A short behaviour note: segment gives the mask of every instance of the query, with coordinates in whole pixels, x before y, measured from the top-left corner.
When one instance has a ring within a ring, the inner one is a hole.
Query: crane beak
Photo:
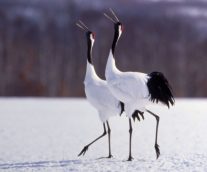
[[[119,21],[119,20],[114,11],[110,8],[109,9],[109,10],[111,14],[111,16],[105,13],[104,14],[105,17],[114,23],[120,22]]]
[[[104,12],[104,16],[108,19],[114,23],[115,23],[117,22],[113,20],[115,19],[113,19],[108,15],[105,13]]]
[[[114,11],[110,8],[111,9],[109,9],[112,14],[118,23],[119,21],[119,20]]]
[[[81,29],[86,32],[90,30],[89,29],[86,25],[87,24],[85,24],[80,20],[76,23],[76,27],[77,26]]]

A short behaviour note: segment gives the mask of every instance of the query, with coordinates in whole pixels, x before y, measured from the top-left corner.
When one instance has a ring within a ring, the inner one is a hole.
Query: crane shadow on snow
[[[49,161],[45,161],[27,162],[22,162],[8,163],[4,163],[0,164],[0,170],[13,169],[17,169],[36,168],[53,168],[64,167],[68,167],[72,165],[74,166],[74,165],[89,164],[87,163],[91,164],[91,162],[97,163],[98,162],[106,162],[106,161],[110,163],[115,163],[113,162],[120,163],[124,163],[129,161],[125,160],[110,159],[103,157],[101,157],[96,159],[90,160],[92,159],[86,160],[78,160],[80,159],[72,160],[65,160],[55,161],[53,160]],[[136,161],[143,162],[147,161],[146,160],[140,159]]]
[[[48,168],[55,167],[64,167],[74,164],[72,165],[77,164],[77,165],[82,163],[82,161],[80,160],[63,160],[59,161],[45,161],[29,162],[12,163],[8,163],[0,164],[0,169],[12,169],[29,168],[45,168],[50,167]]]

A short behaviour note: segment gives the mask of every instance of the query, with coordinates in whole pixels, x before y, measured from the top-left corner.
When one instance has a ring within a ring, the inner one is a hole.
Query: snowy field
[[[61,171],[68,172],[72,172],[81,171],[85,172],[100,171],[118,171],[141,171],[145,172],[168,171],[189,171],[199,171],[197,172],[207,171],[207,99],[177,99],[175,107],[169,110],[161,106],[153,106],[148,108],[160,116],[160,124],[158,141],[161,151],[161,156],[157,161],[154,148],[155,128],[156,122],[152,116],[145,114],[145,120],[140,122],[133,123],[134,132],[133,137],[132,154],[135,159],[131,162],[124,161],[128,158],[128,120],[124,115],[121,117],[113,117],[110,121],[112,133],[112,149],[113,159],[99,159],[100,157],[108,155],[108,147],[107,136],[90,147],[84,157],[77,157],[78,154],[85,145],[100,135],[103,131],[102,125],[94,108],[84,99],[19,99],[15,98],[9,99],[2,98],[0,101],[0,171],[28,172],[30,171],[57,172]]]

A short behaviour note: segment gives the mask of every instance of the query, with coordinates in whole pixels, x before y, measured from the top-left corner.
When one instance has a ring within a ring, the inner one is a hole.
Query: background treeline
[[[75,22],[79,19],[83,20],[96,34],[96,40],[94,48],[93,59],[94,64],[99,75],[104,79],[104,71],[113,35],[113,24],[103,17],[103,12],[106,12],[108,7],[114,8],[124,25],[124,32],[117,48],[116,54],[118,67],[124,71],[130,70],[135,71],[140,71],[148,73],[155,70],[163,72],[169,80],[174,90],[174,94],[179,97],[203,97],[207,96],[207,9],[207,3],[201,2],[161,2],[153,3],[149,1],[112,1],[96,1],[38,0],[34,1],[30,0],[0,0],[0,96],[84,96],[84,89],[83,84],[86,62],[86,42],[85,35],[75,26]]]

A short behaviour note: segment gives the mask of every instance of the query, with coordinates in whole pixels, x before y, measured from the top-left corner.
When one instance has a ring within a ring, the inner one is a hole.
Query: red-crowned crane
[[[88,28],[82,21],[78,21],[80,22],[76,23],[78,27],[82,29],[85,33],[86,34],[87,46],[88,46],[87,51],[87,62],[85,78],[84,83],[85,88],[85,92],[87,99],[91,104],[91,105],[97,109],[100,119],[102,122],[104,131],[102,135],[101,135],[90,143],[86,145],[78,155],[78,156],[82,155],[86,155],[85,154],[89,147],[90,146],[95,142],[104,136],[108,133],[109,154],[107,158],[111,158],[112,157],[111,150],[111,131],[108,120],[112,116],[114,116],[122,113],[123,111],[123,104],[114,97],[108,88],[107,83],[106,81],[99,78],[95,71],[94,66],[92,62],[92,50],[95,40],[95,34],[91,31]],[[107,132],[106,129],[106,124],[107,126]]]
[[[138,72],[122,72],[116,67],[115,60],[115,49],[118,41],[121,35],[123,30],[123,26],[115,14],[113,10],[110,9],[113,18],[106,14],[103,14],[114,23],[114,37],[111,49],[110,50],[108,59],[105,71],[105,75],[108,86],[111,92],[116,98],[124,103],[125,112],[129,119],[129,154],[128,161],[132,160],[131,148],[132,132],[132,128],[131,117],[136,116],[138,117],[138,113],[143,115],[144,112],[147,112],[155,117],[157,122],[156,127],[155,145],[154,145],[156,153],[157,159],[160,154],[159,146],[157,142],[158,131],[159,121],[159,116],[149,110],[146,109],[146,105],[150,103],[156,103],[160,102],[169,107],[169,106],[174,104],[174,99],[172,93],[171,88],[167,80],[163,74],[159,72],[153,72],[149,74]]]

